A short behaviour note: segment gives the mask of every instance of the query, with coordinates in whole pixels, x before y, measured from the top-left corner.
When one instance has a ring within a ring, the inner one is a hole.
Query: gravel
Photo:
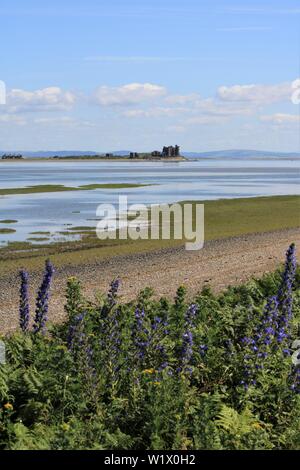
[[[240,284],[254,277],[258,277],[265,273],[275,270],[284,259],[285,252],[289,244],[293,242],[300,245],[300,229],[287,229],[274,232],[254,234],[234,238],[222,239],[205,243],[204,249],[197,251],[186,251],[183,247],[168,249],[140,254],[114,257],[108,260],[95,259],[92,263],[67,266],[58,269],[55,275],[50,303],[50,321],[62,321],[64,317],[64,294],[68,277],[75,276],[80,279],[84,294],[92,300],[97,292],[107,292],[110,281],[116,277],[120,277],[122,282],[121,299],[127,301],[133,299],[139,291],[148,286],[153,288],[157,297],[164,296],[171,298],[175,295],[178,285],[185,285],[188,291],[188,295],[192,296],[201,290],[203,286],[211,286],[214,291],[218,292],[230,285]],[[12,331],[18,326],[18,293],[19,285],[18,272],[14,275],[3,273],[0,265],[0,333]],[[30,272],[32,309],[34,312],[34,297],[42,276],[42,272]]]

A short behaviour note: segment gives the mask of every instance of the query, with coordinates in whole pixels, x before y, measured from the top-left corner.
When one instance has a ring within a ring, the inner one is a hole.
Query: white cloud
[[[34,124],[49,126],[49,125],[54,126],[80,127],[78,128],[86,127],[96,127],[96,124],[90,121],[77,119],[74,118],[69,116],[58,116],[54,117],[43,117],[35,119],[33,120]]]
[[[291,99],[292,91],[292,82],[287,82],[275,85],[262,85],[258,84],[242,85],[235,85],[230,87],[224,86],[219,87],[217,93],[218,98],[223,101],[234,102],[250,102],[256,104],[268,104]]]
[[[60,117],[46,117],[38,118],[34,120],[34,123],[39,124],[50,124],[55,123],[53,124],[60,123],[70,123],[72,124],[77,121],[74,118],[66,116],[62,116]]]
[[[151,118],[164,117],[172,117],[183,114],[184,113],[189,112],[189,108],[167,107],[154,107],[156,108],[144,109],[135,109],[127,110],[122,113],[123,116],[132,118],[141,117]]]
[[[173,132],[177,134],[178,133],[183,133],[187,130],[186,129],[183,125],[171,125],[167,127],[167,131],[169,132]]]
[[[264,122],[270,122],[276,124],[300,124],[300,115],[287,114],[283,113],[276,113],[272,115],[265,115],[260,117],[260,120]]]
[[[46,111],[53,111],[69,109],[76,102],[76,96],[69,91],[64,91],[58,87],[50,87],[33,91],[28,91],[20,89],[13,89],[8,93],[7,102],[10,112]]]
[[[94,95],[94,99],[96,103],[102,106],[123,106],[141,103],[147,101],[155,99],[162,96],[166,94],[166,89],[163,87],[158,85],[147,83],[142,84],[140,83],[133,83],[117,87],[102,86],[97,89]]]
[[[204,99],[200,99],[199,95],[195,94],[193,95],[179,95],[167,97],[165,100],[168,104],[182,104],[182,106],[158,106],[150,108],[138,109],[129,109],[123,112],[122,115],[131,118],[142,117],[149,118],[168,117],[189,116],[198,119],[202,119],[206,116],[212,116],[218,118],[226,118],[243,115],[250,115],[253,111],[251,107],[247,106],[242,106],[236,103],[222,102],[216,100],[212,98]]]
[[[227,120],[227,117],[223,116],[206,116],[202,115],[204,116],[197,116],[190,118],[185,121],[186,124],[191,125],[195,125],[199,124],[201,125],[218,124]]]
[[[208,98],[200,101],[196,103],[196,108],[204,114],[212,115],[217,116],[223,116],[227,117],[241,115],[248,115],[252,113],[252,109],[247,105],[242,106],[239,104],[230,102],[226,102],[218,101],[212,98]]]
[[[8,123],[20,125],[25,125],[27,122],[24,118],[17,115],[9,114],[2,114],[4,115],[0,115],[0,123]]]
[[[181,95],[170,95],[165,98],[165,102],[171,105],[177,105],[194,104],[200,101],[201,99],[200,95],[196,93],[191,93],[193,94]]]

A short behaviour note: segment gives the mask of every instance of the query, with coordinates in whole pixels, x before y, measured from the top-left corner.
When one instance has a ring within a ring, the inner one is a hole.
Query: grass
[[[147,186],[149,186],[144,184],[128,183],[118,183],[116,184],[96,184],[82,185],[78,187],[70,187],[62,185],[40,185],[30,186],[22,188],[6,188],[0,189],[0,196],[9,195],[31,194],[40,193],[58,192],[71,191],[94,190],[99,189],[122,189],[137,188]]]
[[[27,238],[27,241],[38,242],[42,242],[49,241],[49,238],[47,237],[31,237]]]
[[[18,222],[17,220],[7,219],[5,220],[0,220],[0,223],[3,224],[13,224]]]
[[[221,239],[249,234],[274,231],[284,229],[300,227],[300,196],[274,196],[267,197],[232,199],[209,201],[205,201],[205,241]],[[184,240],[99,240],[94,232],[86,233],[87,227],[77,227],[83,230],[74,232],[83,235],[81,240],[74,241],[58,242],[54,244],[46,244],[33,250],[27,245],[23,243],[10,243],[0,250],[1,271],[17,271],[20,267],[25,265],[32,269],[39,268],[46,258],[51,255],[51,259],[57,266],[85,264],[98,259],[108,259],[117,255],[127,255],[183,245]],[[69,234],[73,233],[70,229]]]
[[[30,235],[45,235],[50,236],[51,234],[51,232],[47,231],[34,231],[36,232],[31,232]]]
[[[8,228],[0,228],[0,234],[11,234],[16,232],[16,230]]]
[[[92,231],[95,230],[95,226],[78,226],[76,227],[70,227],[69,230],[72,231],[80,232],[84,231],[84,232],[88,231]]]
[[[150,186],[152,185],[146,184],[124,183],[118,183],[116,184],[93,184],[80,186],[79,189],[89,190],[98,189],[119,189],[136,188]]]

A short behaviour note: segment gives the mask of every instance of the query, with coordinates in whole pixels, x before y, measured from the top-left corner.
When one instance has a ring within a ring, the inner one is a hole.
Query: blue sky
[[[35,0],[2,0],[0,8],[1,21],[0,78],[7,84],[7,105],[0,105],[0,149],[80,149],[101,151],[123,149],[146,150],[177,142],[186,150],[208,150],[230,148],[251,148],[290,151],[299,151],[299,107],[291,102],[292,84],[299,76],[299,39],[300,1],[216,0],[121,0],[56,0],[42,2]]]

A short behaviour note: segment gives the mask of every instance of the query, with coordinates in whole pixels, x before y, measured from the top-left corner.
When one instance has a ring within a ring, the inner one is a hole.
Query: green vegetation
[[[10,253],[16,253],[32,249],[32,245],[30,242],[22,241],[17,241],[11,242],[9,241],[6,248],[2,248],[4,249],[8,249]],[[3,267],[4,269],[4,265],[3,263]]]
[[[8,228],[0,228],[0,234],[11,234],[16,232],[16,230]]]
[[[0,365],[0,450],[138,449],[147,450],[300,450],[300,363],[299,359],[300,303],[300,271],[295,275],[294,245],[288,249],[285,269],[243,285],[231,287],[217,297],[207,288],[198,293],[192,304],[187,300],[184,287],[179,287],[173,303],[165,298],[154,300],[150,289],[144,289],[131,303],[121,303],[118,299],[119,280],[112,281],[109,293],[92,301],[84,298],[79,280],[72,278],[68,281],[66,295],[66,322],[60,325],[49,325],[46,335],[44,329],[48,307],[47,296],[53,270],[50,264],[39,295],[41,314],[35,317],[33,330],[29,329],[27,274],[23,272],[20,311],[21,331],[4,337],[7,363]]]
[[[118,183],[114,184],[93,184],[80,186],[78,189],[84,190],[103,189],[126,189],[143,187],[150,186],[149,184],[143,184],[125,183]]]
[[[42,158],[38,159],[41,161],[51,161],[64,160],[71,161],[89,160],[112,161],[129,161],[133,162],[140,161],[159,161],[186,160],[186,158],[182,156],[164,157],[162,156],[158,157],[154,157],[151,153],[139,153],[137,157],[131,158],[130,155],[126,155],[122,156],[118,155],[108,155],[110,156],[102,155],[95,155],[61,156],[50,157],[46,159]],[[37,157],[33,160],[37,161]],[[30,160],[28,157],[26,160]]]
[[[218,200],[212,201],[204,201],[205,207],[205,241],[237,236],[253,233],[266,232],[300,227],[300,196],[276,196],[268,197]],[[14,271],[23,265],[25,258],[28,265],[35,269],[50,255],[57,266],[87,263],[91,260],[100,259],[106,259],[118,255],[123,255],[139,253],[182,245],[184,241],[180,240],[99,240],[94,230],[89,233],[83,233],[80,240],[63,241],[44,245],[32,250],[30,246],[19,243],[11,243],[0,249],[1,270]],[[87,227],[80,227],[85,231]],[[69,235],[73,234],[70,229]],[[80,235],[80,231],[76,233]]]
[[[36,232],[31,232],[30,235],[45,235],[50,236],[51,234],[51,232],[47,231],[34,231]]]
[[[84,185],[77,187],[69,187],[62,185],[54,184],[56,185],[38,185],[21,188],[6,188],[0,189],[0,195],[14,195],[25,194],[44,193],[53,192],[76,191],[88,190],[103,189],[124,189],[144,187],[149,185],[131,183],[119,183],[115,184],[113,183],[111,184],[96,184]]]
[[[69,236],[74,236],[74,234],[72,232],[68,231],[61,231],[56,233],[59,235],[67,236],[71,237]]]
[[[44,242],[49,241],[49,238],[47,237],[29,237],[28,236],[27,241],[36,242]]]
[[[70,227],[69,230],[72,231],[82,232],[91,231],[95,230],[95,226],[80,226],[76,227]]]
[[[6,220],[0,220],[0,223],[3,224],[13,224],[19,222],[16,220],[8,219]]]

